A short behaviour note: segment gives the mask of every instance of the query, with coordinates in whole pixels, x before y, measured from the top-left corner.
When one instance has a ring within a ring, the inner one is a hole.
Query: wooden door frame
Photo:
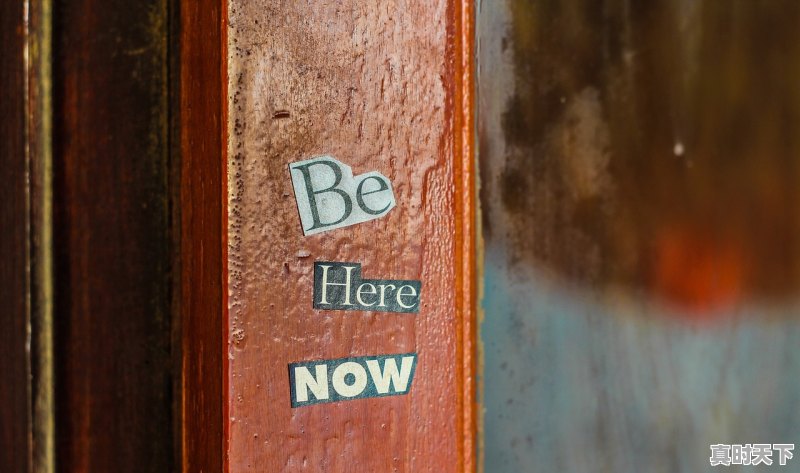
[[[5,262],[0,283],[9,310],[3,312],[4,343],[0,344],[0,409],[7,414],[1,432],[4,447],[14,458],[0,455],[0,465],[10,471],[50,472],[57,468],[104,468],[116,458],[139,458],[126,467],[170,464],[184,471],[227,471],[228,432],[227,193],[227,2],[220,0],[164,0],[153,18],[141,10],[133,17],[120,14],[126,2],[87,0],[54,4],[49,0],[15,0],[2,3],[3,36],[2,111],[4,198],[0,204],[0,218],[9,230],[0,235],[0,252]],[[455,303],[459,315],[455,375],[458,385],[459,470],[475,470],[475,285],[474,46],[474,5],[470,0],[442,0],[447,9],[446,78],[455,188]],[[174,377],[173,393],[165,393],[152,419],[125,417],[157,401],[159,381],[126,392],[121,386],[153,371],[152,365]],[[173,460],[161,450],[156,460],[143,453],[174,397],[174,424],[162,428],[176,435]],[[126,296],[142,302],[139,321],[118,321],[120,304],[113,296],[124,289]],[[115,271],[104,259],[90,256],[99,248],[103,254],[135,255],[130,268]],[[133,85],[132,71],[141,72],[141,54],[152,54],[166,61],[147,64],[146,92]],[[106,446],[134,424],[133,441],[115,450]],[[102,240],[108,227],[129,227],[132,214],[135,222],[124,237]],[[151,175],[139,165],[148,158],[164,187],[152,188]],[[104,414],[104,409],[124,390],[121,412]],[[166,325],[172,326],[171,347],[161,350],[170,341],[158,332]],[[93,40],[121,33],[113,47]],[[143,154],[141,142],[153,138],[158,144]],[[146,256],[173,254],[175,259],[156,262]],[[171,350],[173,366],[160,366]],[[96,196],[98,183],[111,195]],[[138,123],[154,133],[143,138]],[[152,350],[153,336],[158,339],[159,353]],[[117,213],[107,211],[110,197]],[[121,349],[127,358],[112,358]],[[62,48],[51,55],[50,45]],[[50,17],[54,5],[62,10]]]
[[[218,0],[180,0],[179,108],[180,164],[180,276],[179,319],[181,391],[179,414],[181,436],[180,447],[183,471],[227,471],[228,431],[227,398],[228,311],[227,306],[227,154],[227,2]],[[448,46],[447,59],[453,74],[446,79],[453,91],[452,113],[456,196],[456,255],[462,255],[456,263],[456,302],[461,319],[458,340],[458,359],[462,360],[457,379],[461,386],[459,426],[463,438],[460,457],[462,471],[475,471],[477,415],[476,406],[475,308],[476,304],[476,226],[474,124],[474,38],[475,12],[472,0],[447,0],[449,19],[447,23]]]

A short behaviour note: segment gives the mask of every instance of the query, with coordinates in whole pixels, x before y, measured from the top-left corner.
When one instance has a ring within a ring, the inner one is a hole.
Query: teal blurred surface
[[[800,63],[800,1],[627,0],[478,0],[478,129],[484,259],[482,315],[479,331],[483,362],[480,377],[483,449],[480,460],[485,472],[690,473],[709,471],[800,471],[800,451],[783,467],[710,467],[710,444],[800,443]]]

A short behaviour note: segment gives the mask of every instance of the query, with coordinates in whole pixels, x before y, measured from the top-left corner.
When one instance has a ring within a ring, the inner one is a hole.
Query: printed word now
[[[289,367],[291,404],[293,408],[322,403],[364,398],[391,396],[405,394],[410,390],[416,366],[417,353],[386,355],[293,363]]]
[[[361,279],[361,265],[357,263],[331,262],[314,262],[314,284],[313,307],[317,309],[339,310],[375,311],[409,313],[415,313],[419,311],[421,288],[421,282],[413,280],[399,280]]]
[[[350,167],[330,156],[321,156],[289,165],[294,190],[304,234],[311,235],[376,219],[386,215],[396,204],[391,183],[388,178],[378,172],[370,172],[354,177]]]

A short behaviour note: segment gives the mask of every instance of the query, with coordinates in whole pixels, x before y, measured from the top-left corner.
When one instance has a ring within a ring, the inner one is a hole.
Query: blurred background
[[[486,472],[710,472],[710,444],[800,443],[800,304],[800,212],[800,2],[789,0],[655,0],[644,2],[625,0],[486,0],[478,2],[478,125],[484,258],[482,341],[483,463]],[[778,468],[782,471],[800,471],[800,459]],[[760,467],[728,467],[732,471],[763,471]]]

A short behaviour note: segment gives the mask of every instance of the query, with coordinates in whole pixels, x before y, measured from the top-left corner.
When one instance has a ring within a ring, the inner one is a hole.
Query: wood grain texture
[[[223,42],[225,27],[223,2],[186,0],[180,2],[179,115],[181,161],[180,166],[180,276],[181,398],[180,407],[182,472],[222,472],[224,468],[224,383],[226,332],[224,328],[226,309],[223,302],[226,288],[225,243],[225,193],[224,100],[225,94]]]
[[[476,31],[475,4],[470,0],[452,3],[454,32],[461,38],[452,42],[451,46],[456,58],[461,59],[454,75],[454,150],[456,193],[455,204],[456,248],[455,252],[457,264],[456,269],[456,307],[460,312],[461,330],[458,357],[461,361],[461,379],[463,416],[462,421],[463,449],[460,453],[463,463],[462,471],[469,472],[476,471],[478,456],[478,407],[477,376],[478,371],[477,344],[477,316],[479,271],[477,261],[479,249],[477,191],[475,143],[475,120],[477,111],[475,107],[475,50]]]
[[[0,139],[2,150],[0,157],[0,216],[0,298],[3,302],[3,308],[0,312],[0,412],[0,470],[10,473],[21,473],[29,471],[32,459],[30,388],[30,359],[27,347],[29,320],[28,225],[26,137],[26,89],[25,84],[26,66],[24,58],[26,39],[24,1],[7,1],[0,4],[0,106]]]
[[[27,2],[28,15],[27,24],[27,140],[29,201],[29,253],[31,384],[31,406],[33,449],[33,464],[31,470],[40,473],[53,473],[55,469],[55,424],[53,346],[54,262],[53,255],[54,243],[53,239],[52,116],[52,0],[36,0]]]
[[[54,152],[56,301],[55,330],[57,435],[56,446],[58,472],[124,472],[169,471],[173,468],[172,385],[170,334],[171,302],[169,196],[168,190],[167,35],[167,1],[149,0],[135,4],[119,0],[64,0],[54,4]]]
[[[228,68],[229,86],[228,234],[229,296],[228,351],[229,471],[362,471],[435,472],[460,471],[471,466],[473,420],[469,356],[473,291],[471,281],[471,214],[470,114],[465,112],[471,75],[463,70],[469,62],[463,24],[471,13],[458,2],[311,2],[236,0],[229,2]],[[287,163],[328,153],[351,166],[355,175],[377,169],[392,180],[398,205],[383,219],[303,238],[290,181]],[[291,409],[287,368],[290,362],[418,351],[419,362],[410,395],[360,400]],[[423,280],[422,303],[419,315],[312,310],[312,267],[315,260],[360,262],[367,277]]]

